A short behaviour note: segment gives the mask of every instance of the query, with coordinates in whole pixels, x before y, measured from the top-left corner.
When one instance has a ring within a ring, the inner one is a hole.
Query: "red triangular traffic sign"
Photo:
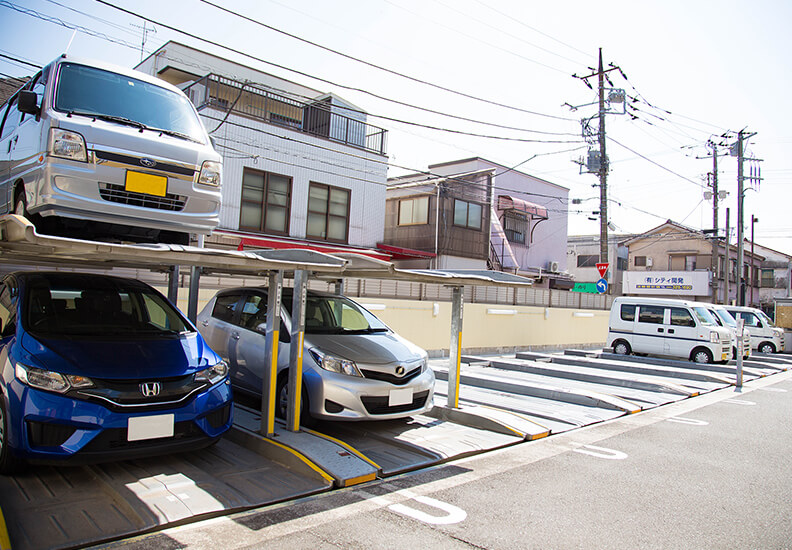
[[[597,263],[596,266],[601,278],[604,278],[609,266],[609,263]]]

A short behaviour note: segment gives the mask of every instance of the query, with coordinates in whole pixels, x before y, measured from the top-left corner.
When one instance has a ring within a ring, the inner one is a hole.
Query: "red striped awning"
[[[546,219],[548,218],[547,208],[543,206],[518,198],[513,197],[506,195],[499,195],[498,198],[497,209],[503,211],[515,211],[535,217]]]

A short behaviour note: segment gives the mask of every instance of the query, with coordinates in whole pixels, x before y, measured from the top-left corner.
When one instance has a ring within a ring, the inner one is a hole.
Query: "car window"
[[[266,332],[267,312],[267,297],[256,294],[257,295],[249,295],[244,302],[240,316],[239,326],[251,330],[256,330],[260,332]]]
[[[691,327],[695,327],[696,325],[695,321],[690,313],[687,309],[683,308],[672,307],[670,310],[670,324],[676,326]]]
[[[635,321],[635,315],[636,305],[622,304],[620,314],[621,319],[625,321]]]
[[[660,306],[655,306],[641,305],[639,312],[639,322],[655,324],[662,324],[664,319],[664,307]]]
[[[17,109],[17,97],[14,97],[9,103],[8,109],[6,115],[0,135],[0,139],[4,139],[13,133],[18,126],[21,118],[21,114]]]
[[[747,326],[761,328],[762,324],[758,317],[754,314],[750,312],[739,312],[740,316],[745,320],[745,325]]]
[[[0,338],[5,338],[14,334],[15,332],[15,322],[16,320],[15,309],[10,290],[4,283],[0,287]]]
[[[217,297],[212,312],[212,316],[219,320],[232,323],[240,297],[240,294],[225,294]]]

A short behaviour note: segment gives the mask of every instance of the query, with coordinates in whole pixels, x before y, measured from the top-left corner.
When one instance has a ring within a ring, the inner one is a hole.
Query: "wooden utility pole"
[[[606,150],[605,111],[604,80],[605,74],[603,70],[602,52],[602,48],[599,48],[598,77],[598,82],[599,124],[598,135],[600,154],[600,166],[599,170],[600,190],[600,262],[605,263],[609,263],[608,254],[608,227],[607,204],[607,174],[609,169]]]

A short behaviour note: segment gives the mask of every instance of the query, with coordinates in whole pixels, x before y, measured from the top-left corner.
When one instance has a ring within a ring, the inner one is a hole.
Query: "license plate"
[[[412,388],[407,388],[403,389],[398,389],[390,390],[389,395],[389,407],[411,404],[413,400],[413,392]]]
[[[126,176],[125,189],[130,192],[140,193],[164,197],[167,190],[167,177],[132,171],[127,171]]]
[[[162,415],[137,417],[132,417],[128,419],[128,441],[134,441],[168,437],[174,436],[174,414],[167,414]]]

